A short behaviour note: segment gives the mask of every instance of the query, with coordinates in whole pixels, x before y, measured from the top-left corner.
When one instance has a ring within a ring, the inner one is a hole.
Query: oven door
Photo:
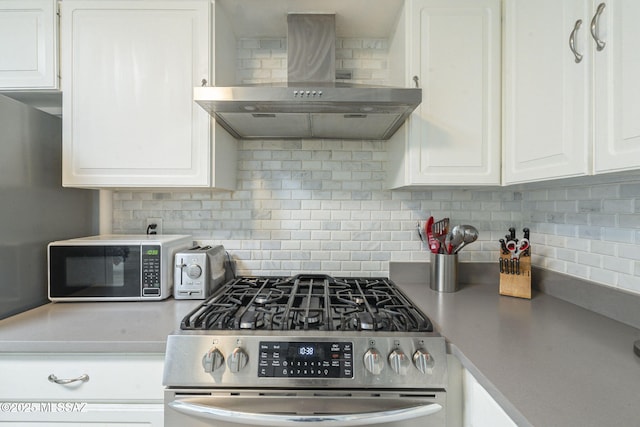
[[[304,390],[230,390],[205,392],[201,390],[167,390],[165,396],[165,425],[178,425],[186,427],[211,426],[223,427],[228,426],[274,426],[278,427],[315,425],[335,427],[352,426],[401,427],[441,427],[446,425],[445,392],[439,391],[434,392],[360,391]]]

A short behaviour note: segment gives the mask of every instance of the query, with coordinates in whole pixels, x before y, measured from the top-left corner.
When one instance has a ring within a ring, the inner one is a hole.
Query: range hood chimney
[[[391,137],[420,103],[422,98],[421,89],[335,83],[335,38],[335,14],[288,14],[287,83],[236,86],[232,87],[194,87],[194,100],[213,116],[220,125],[237,139],[349,139],[386,140]]]
[[[335,14],[288,14],[287,18],[288,30],[288,46],[287,50],[288,82],[299,83],[335,83],[335,47],[336,43],[335,28]]]

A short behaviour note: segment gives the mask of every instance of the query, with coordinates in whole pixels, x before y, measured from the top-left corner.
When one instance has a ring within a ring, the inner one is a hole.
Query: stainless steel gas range
[[[385,278],[334,278],[329,276],[304,274],[291,277],[246,277],[231,280],[184,318],[180,330],[168,337],[164,376],[165,394],[165,423],[169,426],[283,426],[316,424],[330,426],[444,426],[446,421],[447,360],[444,338],[435,332],[430,321],[400,290],[393,282]]]

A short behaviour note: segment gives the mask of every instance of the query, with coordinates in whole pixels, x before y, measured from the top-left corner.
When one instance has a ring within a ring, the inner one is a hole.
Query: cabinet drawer
[[[104,402],[114,401],[141,402],[162,401],[163,397],[162,377],[164,356],[160,354],[12,354],[0,354],[0,371],[3,377],[0,383],[0,400],[19,400],[23,401],[52,400],[88,401],[97,400]],[[68,384],[58,384],[48,380],[52,374],[59,379],[72,379],[87,375],[89,380],[72,382]]]

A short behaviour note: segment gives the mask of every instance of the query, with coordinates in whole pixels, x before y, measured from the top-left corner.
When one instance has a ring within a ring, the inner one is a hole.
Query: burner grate
[[[430,332],[434,330],[429,319],[409,301],[393,282],[385,278],[335,278],[325,275],[303,275],[289,277],[246,277],[233,280],[225,284],[222,288],[183,319],[181,330],[274,330],[377,331]]]

